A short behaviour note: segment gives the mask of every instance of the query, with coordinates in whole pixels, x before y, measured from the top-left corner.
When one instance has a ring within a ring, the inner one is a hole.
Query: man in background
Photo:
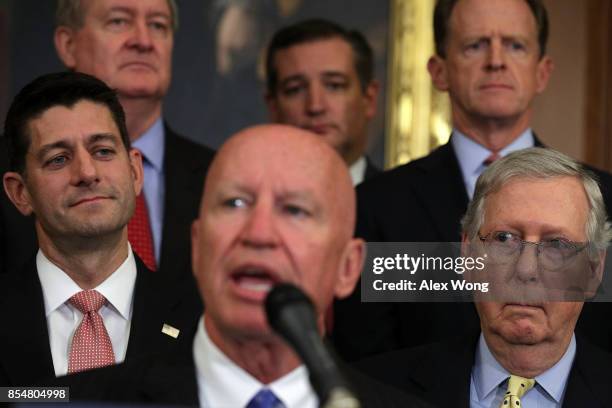
[[[299,127],[317,133],[340,154],[349,168],[354,186],[380,172],[365,155],[368,141],[368,126],[375,115],[379,83],[374,78],[372,49],[363,35],[357,31],[349,31],[329,20],[313,19],[300,22],[282,29],[275,33],[268,46],[266,60],[266,100],[272,121]]]

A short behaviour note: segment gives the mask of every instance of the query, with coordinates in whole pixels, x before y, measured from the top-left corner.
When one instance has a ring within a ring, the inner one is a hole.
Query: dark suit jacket
[[[474,363],[478,334],[474,333],[467,336],[453,338],[452,340],[414,348],[396,351],[373,357],[357,363],[357,367],[369,375],[385,383],[414,394],[437,406],[444,407],[469,407],[471,373]],[[572,366],[566,387],[563,408],[580,408],[584,407],[595,408],[612,407],[612,374],[610,370],[612,362],[612,355],[592,345],[578,335],[575,359]]]
[[[0,318],[3,328],[0,332],[0,386],[24,386],[35,383],[40,379],[55,377],[49,341],[42,289],[37,272],[34,257],[19,271],[3,275],[3,285],[0,289]],[[203,309],[193,286],[169,287],[166,281],[163,277],[148,270],[137,256],[137,276],[134,291],[132,318],[126,355],[126,362],[142,354],[154,352],[170,353],[179,352],[182,348],[191,349],[191,342]],[[175,339],[161,332],[164,322],[180,330],[179,337]]]
[[[184,138],[165,125],[165,154],[164,159],[165,181],[164,213],[160,260],[157,271],[166,274],[182,274],[191,275],[190,259],[190,229],[192,221],[197,217],[206,173],[214,154],[213,150]],[[23,217],[14,207],[2,190],[0,194],[0,273],[18,269],[37,251],[37,243],[33,217]],[[2,144],[0,148],[0,174],[8,170],[6,147]]]
[[[378,167],[373,164],[369,157],[366,156],[366,167],[364,175],[363,182],[364,182],[371,179],[377,175],[381,173],[381,171]]]
[[[467,208],[468,198],[458,161],[450,142],[435,150],[427,156],[386,172],[357,186],[358,208],[356,235],[370,242],[460,242],[460,220]],[[472,304],[434,303],[361,303],[359,285],[351,297],[335,304],[335,321],[333,340],[337,350],[346,360],[356,360],[376,353],[434,342],[480,327]],[[577,329],[588,337],[590,341],[607,349],[612,349],[612,324],[607,320],[602,321],[599,316],[612,315],[612,305],[606,303],[586,304]],[[612,215],[612,175],[587,166],[598,176],[608,212]],[[544,146],[536,137],[536,146]]]
[[[195,367],[190,353],[183,353],[170,359],[165,356],[161,358],[153,357],[144,358],[120,365],[58,378],[52,385],[70,386],[71,401],[104,401],[138,403],[152,403],[172,406],[179,405],[197,406],[199,402]],[[364,408],[371,407],[390,408],[431,407],[421,400],[378,382],[347,366],[342,366],[342,370],[362,402]]]

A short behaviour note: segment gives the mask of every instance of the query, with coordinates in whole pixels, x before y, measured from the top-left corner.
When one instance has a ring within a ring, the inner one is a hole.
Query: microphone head
[[[308,297],[300,289],[293,285],[288,283],[282,283],[273,287],[265,299],[265,309],[268,321],[268,322],[272,328],[278,331],[281,318],[281,312],[285,310],[287,306],[294,305],[299,305],[301,309],[304,307],[311,310],[314,318],[314,308],[312,303]]]

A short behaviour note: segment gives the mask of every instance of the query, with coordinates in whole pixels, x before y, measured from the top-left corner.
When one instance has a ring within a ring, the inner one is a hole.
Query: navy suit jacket
[[[34,256],[21,270],[3,275],[0,279],[0,318],[3,328],[0,332],[0,386],[27,386],[55,376],[49,340],[42,289],[38,275]],[[191,349],[191,343],[202,308],[195,286],[187,284],[170,288],[165,278],[147,269],[136,255],[137,277],[135,283],[132,316],[127,350],[125,359],[128,361],[140,355],[153,352],[174,353],[184,349]],[[175,339],[161,332],[163,324],[168,324],[180,330],[179,336]]]

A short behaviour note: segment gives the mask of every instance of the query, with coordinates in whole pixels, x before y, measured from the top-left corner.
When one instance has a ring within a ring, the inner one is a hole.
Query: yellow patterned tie
[[[516,408],[521,407],[520,398],[535,385],[535,379],[529,379],[513,375],[511,375],[509,379],[508,384],[507,391],[501,404],[499,408]]]

